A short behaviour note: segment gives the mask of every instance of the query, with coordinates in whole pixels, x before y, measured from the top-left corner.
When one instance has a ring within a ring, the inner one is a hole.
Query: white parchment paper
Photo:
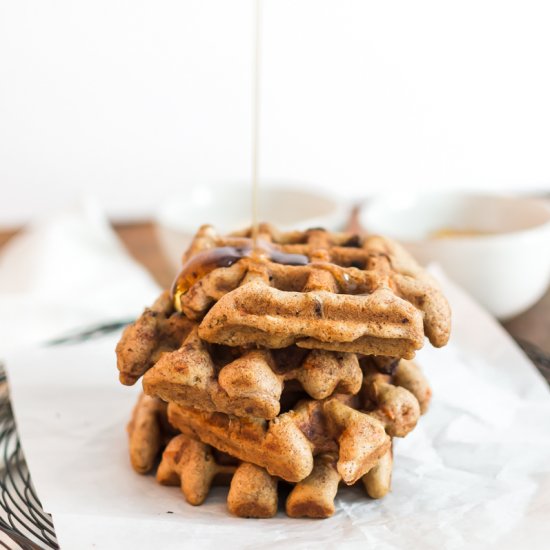
[[[438,351],[428,346],[417,355],[435,391],[431,409],[408,438],[397,440],[392,492],[379,502],[368,499],[361,488],[340,487],[335,516],[324,521],[288,519],[283,512],[270,520],[249,520],[230,517],[225,506],[226,487],[214,489],[203,506],[193,507],[185,502],[178,488],[159,487],[151,476],[139,476],[131,470],[128,459],[125,426],[140,387],[128,388],[118,384],[113,351],[118,335],[73,346],[33,349],[8,356],[7,367],[18,428],[35,486],[46,510],[52,514],[62,548],[126,549],[235,548],[343,548],[471,549],[484,548],[542,549],[550,547],[550,393],[544,380],[498,324],[450,282],[442,281],[454,313],[453,335],[449,346]]]

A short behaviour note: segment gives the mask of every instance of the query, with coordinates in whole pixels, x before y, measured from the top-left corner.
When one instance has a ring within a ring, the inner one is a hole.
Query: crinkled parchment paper
[[[490,548],[539,549],[550,547],[550,393],[541,376],[499,325],[456,287],[444,279],[444,286],[453,308],[453,335],[449,346],[438,351],[427,346],[417,356],[432,385],[434,396],[430,411],[406,439],[397,440],[392,492],[379,502],[368,499],[362,489],[340,486],[335,517],[323,521],[287,519],[283,511],[270,520],[249,520],[230,517],[225,506],[226,488],[215,488],[204,505],[195,508],[186,503],[178,488],[158,486],[152,476],[139,476],[129,468],[125,427],[140,387],[128,388],[118,384],[114,352],[117,335],[77,345],[32,349],[10,355],[6,361],[18,428],[36,489],[46,510],[52,514],[62,548],[126,549],[237,548],[324,548],[400,548],[429,550]]]

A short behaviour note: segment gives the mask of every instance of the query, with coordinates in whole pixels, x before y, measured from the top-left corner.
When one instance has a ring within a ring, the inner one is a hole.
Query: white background
[[[376,190],[452,187],[501,190],[550,190],[550,3],[543,1],[464,1],[264,0],[262,139],[261,173],[266,180],[303,180],[348,196],[364,196]],[[250,169],[252,34],[252,0],[106,0],[84,1],[0,0],[0,227],[16,224],[85,192],[97,195],[116,218],[148,215],[166,197],[184,194],[187,187],[207,182],[248,180]]]

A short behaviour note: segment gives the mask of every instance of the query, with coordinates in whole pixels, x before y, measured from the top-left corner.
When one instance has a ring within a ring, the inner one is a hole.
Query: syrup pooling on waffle
[[[176,278],[172,286],[171,292],[176,309],[181,310],[181,297],[197,282],[216,269],[230,267],[243,258],[255,258],[260,261],[264,258],[268,258],[272,262],[287,265],[306,265],[309,261],[307,256],[299,254],[286,254],[268,245],[264,242],[260,242],[255,248],[249,240],[240,240],[238,245],[230,246],[223,246],[207,249],[199,252],[185,261],[182,269]]]
[[[176,309],[183,311],[188,318],[202,320],[198,333],[204,340],[233,346],[252,345],[279,348],[294,344],[303,347],[411,358],[423,343],[425,333],[436,347],[446,344],[450,328],[450,314],[448,304],[431,278],[396,244],[380,237],[361,238],[314,229],[306,232],[278,233],[269,226],[261,225],[259,237],[265,253],[245,254],[227,267],[215,267],[201,277],[184,279],[193,283],[174,296]],[[245,250],[251,246],[247,234],[220,238],[211,226],[202,226],[184,259],[186,263],[198,254],[229,246]],[[283,260],[287,254],[308,257],[307,265],[297,265]],[[282,264],[274,251],[284,255]]]

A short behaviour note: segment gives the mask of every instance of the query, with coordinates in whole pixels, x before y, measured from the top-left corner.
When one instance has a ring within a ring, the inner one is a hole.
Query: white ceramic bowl
[[[498,319],[508,319],[526,310],[543,296],[550,280],[550,201],[539,199],[461,194],[442,194],[432,193],[393,197],[375,197],[363,205],[359,218],[362,228],[368,232],[387,235],[401,241],[421,263],[438,262],[452,278],[466,289]],[[443,230],[456,231],[455,236],[437,237],[437,232]],[[459,231],[479,233],[471,236],[459,235]]]
[[[166,256],[175,268],[181,265],[182,254],[189,244],[193,235],[202,224],[209,223],[222,233],[238,230],[250,226],[252,214],[252,191],[250,185],[221,184],[214,186],[198,186],[186,193],[163,204],[156,215],[157,233]],[[350,210],[342,202],[302,184],[285,183],[278,185],[261,185],[258,191],[258,220],[270,222],[282,230],[303,229],[321,226],[331,230],[343,230]]]

